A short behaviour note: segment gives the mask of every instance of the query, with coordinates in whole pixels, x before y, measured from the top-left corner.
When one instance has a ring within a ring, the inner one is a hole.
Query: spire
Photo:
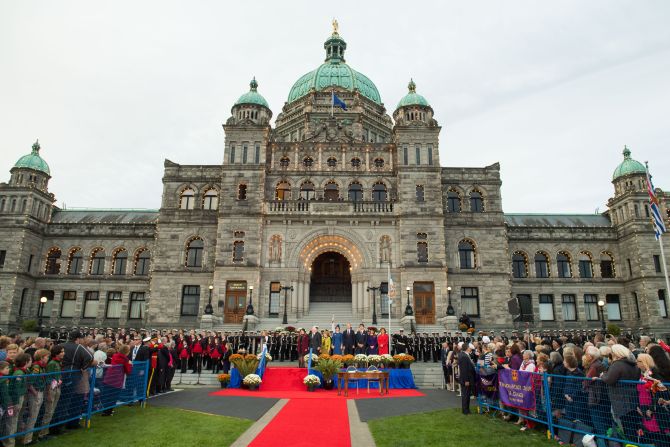
[[[631,152],[627,147],[625,144],[623,152],[624,158],[625,159],[630,159],[631,157]]]
[[[32,153],[34,154],[38,154],[40,149],[41,149],[38,138],[35,143],[32,146]]]
[[[339,36],[339,25],[336,19],[333,19],[332,25],[333,27],[333,31],[331,35],[324,44],[324,49],[326,49],[326,57],[325,62],[329,62],[332,64],[336,64],[345,62],[344,56],[344,52],[346,48],[346,42]]]
[[[416,93],[416,85],[411,77],[408,87],[409,93]]]

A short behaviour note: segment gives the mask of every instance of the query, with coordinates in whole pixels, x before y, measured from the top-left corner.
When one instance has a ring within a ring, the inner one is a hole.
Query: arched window
[[[332,157],[329,157],[327,161],[327,166],[331,168],[335,168],[337,166],[337,162],[336,158]]]
[[[512,261],[512,272],[514,278],[528,278],[528,259],[525,253],[520,251],[513,252]]]
[[[127,268],[127,259],[128,257],[127,250],[123,248],[119,248],[113,253],[112,264],[112,275],[125,275]]]
[[[447,194],[447,204],[448,212],[455,213],[461,213],[461,197],[458,192],[453,190],[449,190]]]
[[[579,255],[579,270],[580,278],[593,278],[593,268],[592,255],[586,251],[582,251]]]
[[[195,194],[194,190],[190,188],[186,188],[181,192],[180,199],[179,208],[183,210],[190,210],[194,208],[195,200]]]
[[[91,256],[89,268],[89,275],[100,275],[104,274],[105,262],[105,252],[103,248],[96,248],[91,252]]]
[[[60,273],[60,263],[62,254],[60,248],[56,247],[52,247],[48,252],[46,261],[45,274],[51,274],[55,275]]]
[[[313,158],[308,156],[303,159],[303,166],[306,168],[311,168],[313,165]]]
[[[543,252],[536,252],[534,260],[535,264],[536,276],[538,278],[547,278],[550,276],[548,255]]]
[[[339,188],[337,184],[333,181],[329,181],[325,186],[324,189],[324,199],[328,201],[335,201],[339,200]]]
[[[279,183],[278,182],[275,192],[275,199],[278,200],[290,200],[290,191],[291,185],[287,182],[283,181]]]
[[[212,188],[205,192],[203,199],[203,209],[208,210],[216,210],[218,207],[218,193],[216,189]]]
[[[240,262],[244,260],[244,241],[235,241],[233,244],[233,262]]]
[[[186,267],[202,267],[203,254],[204,248],[204,243],[202,239],[198,237],[195,237],[190,240],[187,245],[186,250],[186,261],[185,263]]]
[[[571,259],[569,254],[564,251],[560,251],[557,255],[557,272],[559,278],[571,278],[572,276],[571,263]]]
[[[351,159],[351,164],[352,168],[360,168],[361,164],[361,160],[358,158],[356,157]]]
[[[289,167],[290,163],[290,159],[287,157],[282,157],[280,160],[280,167],[285,169]]]
[[[419,202],[424,202],[425,197],[424,196],[424,186],[422,185],[416,185],[416,200]]]
[[[247,185],[245,184],[239,184],[238,187],[238,194],[237,199],[241,201],[246,200],[247,198]]]
[[[471,241],[467,240],[463,240],[459,242],[458,246],[460,265],[460,269],[472,269],[476,267],[475,252],[474,245]]]
[[[348,190],[348,200],[351,201],[362,201],[363,199],[363,192],[362,185],[357,182],[353,182],[349,185]]]
[[[484,205],[482,196],[479,191],[474,190],[470,194],[470,208],[471,212],[484,212]]]
[[[600,262],[601,278],[615,278],[616,276],[615,268],[614,259],[611,253],[604,250],[601,254]]]
[[[307,200],[311,200],[315,198],[315,189],[314,184],[310,181],[306,181],[301,184],[300,189],[300,199]]]
[[[372,200],[376,202],[385,202],[387,199],[387,191],[385,183],[378,182],[373,185],[372,192]]]
[[[150,262],[150,251],[146,248],[142,248],[138,250],[135,257],[134,274],[140,276],[145,276],[149,274]]]
[[[81,249],[78,247],[74,247],[69,251],[67,273],[71,275],[76,275],[81,273],[83,262],[83,257]]]
[[[385,163],[383,158],[376,158],[373,163],[375,168],[379,169],[383,168]]]

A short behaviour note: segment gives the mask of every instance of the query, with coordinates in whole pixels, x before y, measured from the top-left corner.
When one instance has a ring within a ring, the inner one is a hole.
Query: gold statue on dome
[[[332,24],[333,30],[333,34],[337,35],[338,34],[339,26],[338,21],[335,19],[333,19]]]

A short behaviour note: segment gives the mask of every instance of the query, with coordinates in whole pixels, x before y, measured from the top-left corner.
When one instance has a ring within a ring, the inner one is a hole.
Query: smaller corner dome
[[[646,174],[646,170],[645,166],[641,163],[631,158],[631,151],[624,145],[623,155],[624,159],[618,166],[614,171],[613,176],[613,180],[627,175],[634,174]]]
[[[32,146],[32,152],[29,154],[23,156],[15,163],[14,168],[21,168],[30,169],[42,172],[50,176],[50,170],[48,165],[44,159],[39,155],[40,147],[38,139]]]
[[[235,102],[234,106],[245,104],[259,105],[264,107],[270,109],[267,101],[262,95],[257,92],[258,84],[254,76],[250,84],[250,88],[249,92],[245,93]]]
[[[416,93],[416,85],[412,78],[408,85],[408,94],[403,97],[399,102],[396,108],[396,110],[402,107],[411,106],[417,106],[430,107],[428,101],[421,95]]]

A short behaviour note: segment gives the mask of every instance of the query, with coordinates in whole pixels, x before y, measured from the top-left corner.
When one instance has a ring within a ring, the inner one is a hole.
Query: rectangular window
[[[424,187],[421,185],[416,185],[416,200],[419,202],[424,202],[425,198],[424,193]]]
[[[636,292],[633,292],[633,295],[636,313],[636,318],[639,319],[641,318],[638,296]]]
[[[421,263],[427,263],[428,261],[428,247],[427,242],[417,242],[417,250],[418,262]]]
[[[230,147],[229,162],[229,163],[234,164],[235,162],[235,145],[231,145]]]
[[[235,241],[233,245],[233,262],[239,262],[243,261],[244,257],[244,242],[242,241]]]
[[[627,263],[629,271],[629,276],[632,277],[633,275],[632,271],[632,267],[631,260],[629,259],[627,259]]]
[[[663,289],[659,289],[658,291],[659,315],[663,318],[668,318],[668,313],[666,299],[665,294],[665,290]]]
[[[615,278],[613,262],[610,260],[601,260],[600,264],[601,270],[601,277],[604,278]]]
[[[74,315],[75,306],[76,302],[76,291],[64,291],[62,294],[61,313],[60,317],[67,318],[72,318]]]
[[[106,318],[111,319],[116,319],[120,318],[121,314],[121,309],[122,293],[119,291],[111,291],[113,292],[108,292],[107,299],[106,314]]]
[[[85,294],[84,307],[83,314],[83,318],[97,318],[98,314],[99,296],[99,292],[95,291],[86,291]]]
[[[248,150],[248,146],[245,144],[244,146],[243,144],[242,162],[244,164],[248,163],[247,162]]]
[[[6,257],[6,250],[0,250],[0,268],[4,268],[5,261]]]
[[[416,145],[415,150],[415,159],[416,165],[420,165],[421,163],[421,149],[420,145]]]
[[[554,321],[555,317],[554,316],[553,295],[549,294],[539,294],[539,308],[540,320],[545,321]]]
[[[281,288],[281,282],[271,282],[270,285],[269,313],[269,315],[274,316],[278,316],[280,310]]]
[[[653,259],[655,271],[657,273],[661,273],[662,269],[661,268],[660,256],[658,255],[653,255]]]
[[[576,321],[577,319],[576,297],[572,294],[563,294],[562,297],[562,313],[564,321]]]
[[[427,149],[428,161],[428,165],[433,165],[433,155],[432,150],[433,152],[433,146],[429,144]]]
[[[634,213],[636,218],[639,218],[640,216],[639,206],[638,204],[634,204]]]
[[[383,281],[380,285],[380,301],[381,311],[382,317],[389,317],[389,306],[388,283]]]
[[[30,273],[32,268],[33,258],[34,260],[34,256],[32,253],[29,257],[27,268],[27,272]]]
[[[592,278],[593,276],[591,265],[591,261],[587,260],[580,260],[579,263],[580,278]]]
[[[404,145],[403,148],[403,163],[404,165],[408,165],[408,149],[407,145]]]
[[[27,296],[28,289],[26,288],[25,287],[22,291],[19,308],[19,313],[18,311],[19,316],[23,316],[24,309],[25,305],[25,301]]]
[[[468,313],[468,316],[474,317],[478,317],[480,316],[478,287],[461,287],[461,304],[462,312]]]
[[[620,300],[619,295],[612,294],[610,295],[606,295],[606,299],[607,317],[608,320],[616,321],[620,321],[622,319],[621,316]]]
[[[599,319],[598,308],[597,303],[598,299],[597,295],[593,294],[585,294],[584,297],[585,312],[585,316],[587,321],[598,321]]]
[[[145,292],[131,292],[130,297],[129,315],[129,319],[143,319],[145,315]]]
[[[197,316],[199,309],[200,291],[200,287],[196,285],[185,285],[182,292],[181,315],[184,316]]]
[[[256,144],[255,149],[255,154],[254,161],[255,159],[255,164],[259,164],[260,162],[260,145],[258,144]]]
[[[42,310],[40,316],[47,318],[50,318],[52,313],[54,299],[54,295],[55,295],[53,291],[48,291],[42,290],[40,293],[40,298],[44,296],[47,298],[47,302],[42,306]]]

